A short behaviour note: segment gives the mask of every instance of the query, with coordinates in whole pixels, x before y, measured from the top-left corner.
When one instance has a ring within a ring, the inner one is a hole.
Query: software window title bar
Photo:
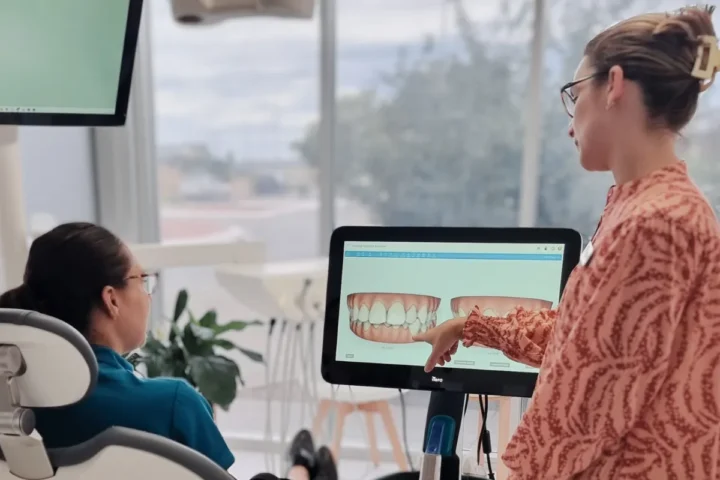
[[[519,244],[497,243],[450,243],[428,242],[346,242],[344,250],[346,254],[350,252],[392,252],[437,254],[441,253],[462,254],[473,254],[477,253],[490,254],[562,254],[564,248],[563,244]],[[350,256],[362,256],[354,254]]]

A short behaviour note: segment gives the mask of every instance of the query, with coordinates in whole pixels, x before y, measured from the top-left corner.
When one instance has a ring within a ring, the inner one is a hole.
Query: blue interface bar
[[[443,252],[412,252],[390,251],[345,251],[345,257],[384,258],[405,258],[442,259],[471,260],[510,260],[533,261],[562,261],[562,254],[545,254],[523,253],[465,253]]]

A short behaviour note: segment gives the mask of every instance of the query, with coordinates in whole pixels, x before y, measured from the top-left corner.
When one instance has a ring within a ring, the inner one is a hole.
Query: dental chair
[[[43,479],[70,480],[232,480],[232,476],[205,456],[171,440],[156,435],[121,427],[113,427],[80,445],[58,449],[46,449],[42,440],[35,430],[35,420],[32,408],[67,406],[80,401],[92,391],[97,380],[98,366],[94,355],[87,341],[73,328],[55,318],[24,310],[0,309],[0,480],[39,480]]]

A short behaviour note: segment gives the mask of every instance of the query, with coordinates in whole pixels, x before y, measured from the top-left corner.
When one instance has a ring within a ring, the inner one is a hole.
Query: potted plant
[[[236,397],[238,384],[245,386],[240,368],[235,361],[219,353],[223,351],[238,351],[254,362],[263,362],[262,354],[239,346],[223,337],[224,333],[242,331],[248,327],[261,324],[260,321],[233,321],[218,323],[216,310],[210,310],[198,319],[188,308],[188,292],[182,289],[177,296],[173,315],[169,325],[169,332],[165,341],[157,334],[149,333],[145,344],[141,349],[128,357],[128,361],[135,366],[144,365],[147,377],[157,377],[166,376],[184,378],[204,396],[213,408],[217,406],[227,411]]]

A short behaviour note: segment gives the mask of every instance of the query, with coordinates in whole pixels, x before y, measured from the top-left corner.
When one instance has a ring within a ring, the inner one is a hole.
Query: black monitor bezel
[[[39,126],[121,126],[125,124],[133,74],[134,64],[144,0],[129,0],[129,6],[121,65],[115,109],[114,114],[87,114],[7,112],[0,112],[0,125]]]
[[[367,363],[343,362],[336,360],[336,348],[341,300],[341,284],[345,242],[431,242],[454,243],[513,243],[564,244],[564,257],[561,282],[561,292],[565,288],[569,275],[578,263],[582,246],[582,239],[579,233],[570,229],[528,228],[458,228],[436,227],[373,227],[347,226],[335,230],[331,238],[329,260],[321,371],[324,380],[332,384],[435,391],[443,391],[531,398],[537,378],[537,373],[509,372],[438,367],[428,375],[421,366],[381,365]],[[377,367],[382,367],[382,374],[377,374]],[[442,379],[442,382],[433,381],[433,377]]]

